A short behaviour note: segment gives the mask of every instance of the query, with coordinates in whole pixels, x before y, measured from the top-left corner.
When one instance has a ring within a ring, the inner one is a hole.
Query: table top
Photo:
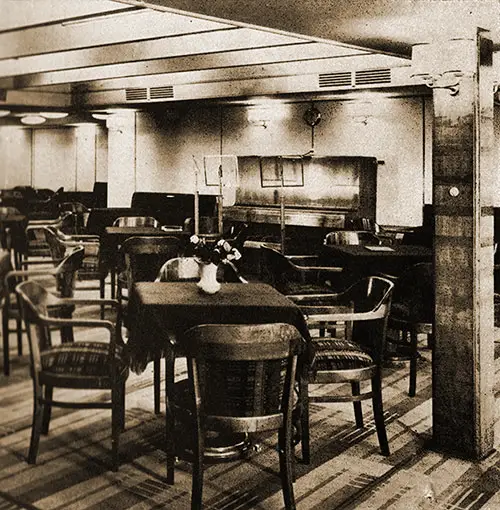
[[[403,245],[381,246],[347,245],[329,245],[324,247],[325,251],[329,251],[341,255],[347,255],[351,257],[415,257],[425,259],[431,259],[432,255],[432,250],[428,247],[416,245]]]
[[[250,324],[283,322],[293,324],[307,340],[309,335],[306,323],[300,308],[270,285],[259,283],[223,283],[220,291],[212,296],[202,293],[194,282],[136,282],[129,298],[129,317],[133,317],[133,322],[130,326],[130,333],[127,345],[131,359],[132,370],[141,371],[154,356],[168,348],[169,336],[172,332],[178,335],[191,327],[206,323]]]
[[[105,227],[105,234],[109,236],[142,236],[167,235],[181,234],[182,230],[171,228],[173,229],[166,229],[158,227],[131,226],[120,227],[116,226]]]

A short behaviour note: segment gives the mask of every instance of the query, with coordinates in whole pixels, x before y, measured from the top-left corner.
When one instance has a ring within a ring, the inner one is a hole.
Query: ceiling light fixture
[[[98,120],[107,120],[110,116],[110,114],[102,113],[91,113],[92,117]]]
[[[47,119],[46,118],[39,115],[28,115],[20,119],[21,123],[28,125],[39,125],[45,123]]]
[[[39,115],[44,117],[47,119],[61,119],[66,117],[70,114],[66,112],[40,112]]]
[[[0,119],[1,117],[5,117],[9,115],[10,115],[11,111],[10,110],[0,109]]]

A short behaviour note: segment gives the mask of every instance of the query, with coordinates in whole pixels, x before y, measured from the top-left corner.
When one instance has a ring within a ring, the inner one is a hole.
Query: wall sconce
[[[267,128],[271,121],[274,121],[282,119],[286,117],[288,111],[285,105],[278,102],[274,103],[267,102],[263,104],[259,104],[248,108],[247,113],[247,119],[249,124],[262,127]]]
[[[45,123],[47,119],[46,118],[41,116],[42,115],[27,115],[23,117],[20,120],[21,123],[27,125],[39,125]]]

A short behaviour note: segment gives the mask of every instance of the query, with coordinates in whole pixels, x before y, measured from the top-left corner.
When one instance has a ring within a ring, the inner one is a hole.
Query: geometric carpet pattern
[[[0,376],[0,510],[29,509],[52,510],[102,510],[190,509],[191,464],[181,459],[176,466],[175,485],[166,484],[164,415],[153,414],[152,370],[149,366],[143,374],[132,374],[127,382],[126,413],[126,429],[120,439],[120,467],[118,472],[111,471],[110,411],[104,410],[68,410],[54,409],[48,436],[42,436],[36,465],[27,465],[26,458],[31,428],[32,390],[26,355],[20,358],[12,352],[12,371],[10,377]],[[430,352],[424,351],[419,364],[417,396],[408,398],[408,366],[387,369],[384,375],[384,408],[391,453],[389,457],[380,456],[370,403],[363,403],[365,428],[355,429],[351,404],[311,404],[311,465],[297,462],[294,489],[297,506],[300,510],[355,509],[378,510],[448,509],[459,510],[500,509],[500,454],[496,452],[481,462],[470,462],[446,457],[431,448],[431,375]],[[206,468],[204,480],[203,508],[212,510],[283,509],[275,435],[262,437],[246,459],[211,465]],[[177,377],[183,377],[185,367],[182,362],[176,364]],[[319,392],[330,391],[327,386],[313,389]],[[300,460],[300,446],[296,453]]]

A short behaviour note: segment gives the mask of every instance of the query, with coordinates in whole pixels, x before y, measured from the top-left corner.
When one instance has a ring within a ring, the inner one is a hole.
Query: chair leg
[[[362,405],[361,401],[354,401],[353,404],[355,417],[356,427],[361,429],[364,425],[362,410]],[[351,381],[352,392],[352,396],[356,396],[360,395],[360,385],[359,381]]]
[[[39,445],[43,424],[43,420],[44,406],[40,403],[40,399],[35,390],[33,409],[32,427],[30,443],[28,455],[28,464],[35,464],[38,452]]]
[[[161,397],[160,392],[161,376],[161,372],[160,357],[155,356],[153,363],[154,394],[154,413],[158,415],[160,412],[160,399]]]
[[[372,399],[375,424],[378,438],[382,455],[389,456],[390,452],[385,425],[382,398],[382,392],[381,375],[379,371],[372,379]]]
[[[16,319],[16,326],[17,340],[17,344],[18,356],[22,356],[23,352],[22,337],[22,322],[20,319]]]
[[[191,506],[191,510],[201,510],[202,506],[203,480],[203,476],[204,468],[203,464],[204,450],[204,432],[201,428],[198,421],[196,435],[193,442],[193,464],[192,487]]]
[[[44,400],[45,400],[43,408],[42,430],[42,434],[47,435],[49,431],[49,427],[52,407],[51,402],[53,398],[53,386],[45,386],[45,393]]]
[[[100,299],[104,299],[105,297],[105,277],[101,277],[100,280],[99,291],[100,289]],[[105,315],[105,309],[104,305],[101,305],[100,310],[100,316],[101,320],[103,320]]]
[[[410,335],[410,364],[409,387],[409,396],[413,398],[416,394],[417,366],[418,356],[418,338],[417,333],[413,330],[411,330]]]
[[[300,415],[301,437],[301,444],[302,462],[306,464],[310,464],[310,442],[309,419],[309,405],[308,382],[307,378],[302,376],[299,382]]]
[[[175,358],[172,350],[168,349],[165,356],[165,390],[166,410],[165,414],[166,426],[166,452],[167,458],[166,462],[167,466],[167,484],[174,485],[175,461],[176,450],[175,441],[175,417],[173,409],[174,374],[174,368]]]
[[[126,392],[125,383],[124,381],[120,388],[120,432],[123,432],[125,429],[125,409],[126,411],[125,404],[125,400]]]
[[[282,484],[282,488],[285,507],[288,510],[295,510],[295,505],[293,489],[293,478],[294,476],[293,461],[294,463],[292,445],[292,426],[286,426],[279,430],[278,438],[279,446],[280,476]]]
[[[5,310],[3,310],[2,317],[2,328],[3,350],[3,367],[4,375],[8,376],[10,373],[10,369],[9,346],[9,319],[7,314]]]
[[[112,444],[112,470],[116,472],[119,467],[119,438],[122,427],[122,407],[121,388],[116,386],[112,388],[112,428],[111,438]]]

